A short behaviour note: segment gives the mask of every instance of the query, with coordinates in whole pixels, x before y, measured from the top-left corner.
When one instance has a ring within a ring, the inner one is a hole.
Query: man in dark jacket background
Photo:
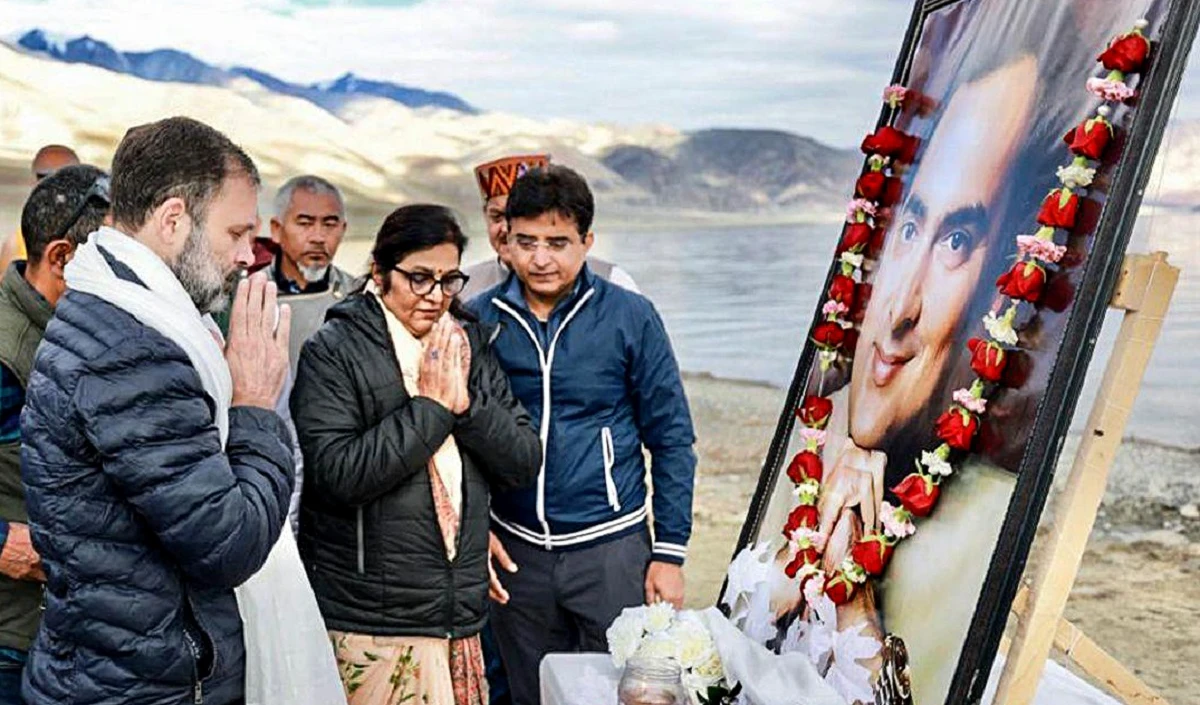
[[[40,181],[23,207],[21,231],[27,260],[11,262],[0,284],[0,705],[19,705],[22,669],[39,623],[44,577],[39,556],[32,548],[20,475],[20,416],[36,350],[57,303],[65,290],[64,269],[78,244],[102,224],[108,211],[109,185],[107,174],[92,166],[67,166]]]
[[[496,492],[492,498],[493,555],[511,571],[503,576],[505,593],[492,605],[492,624],[516,705],[537,704],[539,663],[549,651],[606,651],[605,630],[623,608],[662,600],[681,607],[684,595],[683,565],[691,529],[695,463],[693,426],[681,378],[663,323],[649,300],[592,274],[585,262],[593,241],[594,199],[583,177],[565,167],[551,165],[519,177],[508,196],[509,249],[514,275],[471,302],[485,325],[496,327],[493,349],[512,384],[513,392],[539,426],[545,456],[535,488]],[[649,540],[644,446],[652,456],[654,538]]]
[[[258,227],[258,173],[250,158],[224,135],[194,120],[174,118],[130,130],[114,155],[112,179],[112,228],[102,228],[77,252],[67,272],[68,289],[46,331],[29,384],[22,422],[22,473],[32,535],[47,576],[44,617],[26,667],[23,695],[30,704],[75,703],[231,704],[243,700],[245,659],[241,622],[233,590],[260,569],[284,526],[293,469],[288,431],[274,410],[288,368],[287,345],[290,311],[276,308],[275,286],[261,274],[239,284],[223,359],[200,315],[209,313],[252,259],[250,244]],[[146,311],[182,288],[178,325],[197,325],[180,335]],[[72,272],[98,271],[118,294],[83,293]],[[218,356],[216,363],[192,353],[196,339]],[[213,370],[228,374],[224,386],[211,383]]]

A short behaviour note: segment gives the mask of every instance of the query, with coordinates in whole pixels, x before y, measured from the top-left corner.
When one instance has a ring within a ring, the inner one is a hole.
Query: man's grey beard
[[[298,270],[308,284],[323,281],[329,270],[329,264],[325,265],[312,265],[310,266],[298,265]]]
[[[182,251],[171,265],[171,269],[201,314],[215,313],[224,309],[240,277],[240,272],[236,269],[226,277],[208,242],[206,235],[200,227],[194,227],[188,237]]]

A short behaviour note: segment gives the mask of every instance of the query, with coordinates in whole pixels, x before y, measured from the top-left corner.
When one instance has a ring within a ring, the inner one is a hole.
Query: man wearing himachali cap
[[[466,268],[463,272],[471,278],[459,296],[464,303],[507,279],[511,271],[508,262],[507,244],[508,226],[505,211],[509,192],[515,180],[531,169],[548,166],[550,159],[549,155],[518,155],[501,158],[476,167],[475,172],[484,201],[483,210],[488,231],[488,239],[497,256]],[[610,262],[594,257],[588,257],[587,264],[592,273],[633,292],[641,293],[631,276],[624,270]]]

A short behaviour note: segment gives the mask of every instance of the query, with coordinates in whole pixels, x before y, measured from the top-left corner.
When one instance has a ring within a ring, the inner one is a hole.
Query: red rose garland
[[[1007,363],[1007,354],[1002,346],[993,341],[978,338],[974,338],[968,341],[968,347],[972,355],[971,368],[983,380],[993,383],[999,383],[1003,377],[1004,370]]]
[[[833,402],[820,394],[806,396],[797,411],[804,447],[790,463],[786,473],[795,486],[798,505],[789,515],[783,530],[792,550],[784,572],[791,578],[801,577],[804,591],[814,584],[837,605],[846,604],[868,577],[883,575],[898,543],[915,532],[914,517],[927,517],[935,510],[943,481],[953,474],[956,455],[970,451],[988,406],[987,392],[1002,387],[1011,350],[1020,343],[1016,322],[1020,301],[1037,306],[1067,249],[1055,241],[1059,231],[1072,231],[1078,222],[1081,199],[1078,191],[1090,186],[1097,170],[1089,162],[1099,162],[1115,134],[1106,103],[1063,137],[1075,160],[1056,172],[1063,185],[1047,194],[1035,219],[1041,228],[1032,235],[1018,235],[1018,261],[996,281],[1001,294],[1010,299],[982,319],[986,337],[971,338],[967,343],[976,380],[970,387],[953,392],[954,403],[936,420],[935,431],[942,445],[921,454],[912,473],[891,489],[900,506],[882,502],[880,513],[881,532],[864,534],[838,568],[825,576],[820,567],[825,538],[816,532],[820,520],[817,504],[824,472],[821,454]],[[832,277],[820,318],[810,335],[817,347],[822,373],[840,358],[851,359],[858,333],[852,321],[859,321],[871,288],[861,280],[865,258],[875,256],[882,243],[886,208],[899,200],[901,182],[895,167],[912,161],[919,145],[916,139],[885,123],[863,140],[862,149],[868,155],[867,169],[855,183],[855,199],[848,205],[846,226],[836,252],[841,270]],[[1114,39],[1098,59],[1110,73],[1087,81],[1087,91],[1107,102],[1126,102],[1136,94],[1125,82],[1127,74],[1141,72],[1152,46],[1143,33],[1149,22],[1140,19],[1131,31]],[[908,101],[922,107],[923,99],[899,85],[886,88],[883,98],[895,115]]]

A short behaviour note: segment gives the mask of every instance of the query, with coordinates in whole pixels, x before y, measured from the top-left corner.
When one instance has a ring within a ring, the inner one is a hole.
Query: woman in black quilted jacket
[[[514,399],[483,331],[460,314],[455,298],[468,278],[458,269],[466,240],[449,210],[435,205],[413,205],[397,209],[382,223],[372,254],[372,276],[365,289],[331,309],[324,325],[302,350],[291,406],[305,460],[305,483],[301,505],[300,548],[332,640],[351,705],[385,705],[406,701],[483,705],[488,701],[478,634],[487,616],[489,487],[515,488],[535,481],[541,459],[541,445],[525,411]]]

